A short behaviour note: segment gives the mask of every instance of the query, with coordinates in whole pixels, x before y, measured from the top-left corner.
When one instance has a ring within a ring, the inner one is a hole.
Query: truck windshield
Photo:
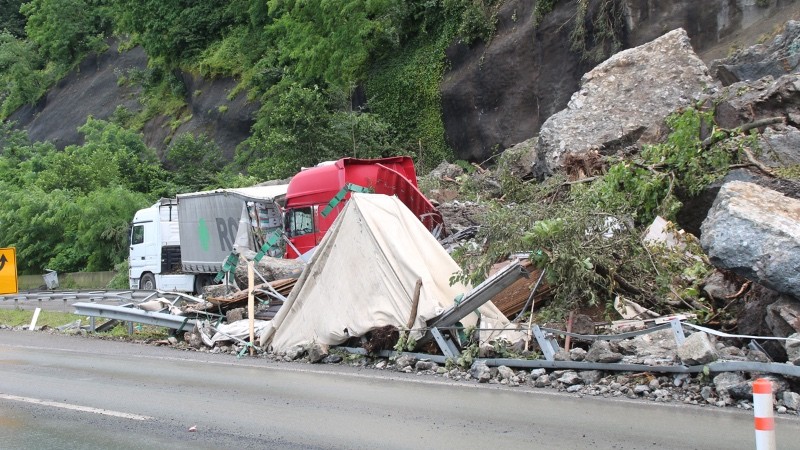
[[[312,207],[306,207],[302,208],[298,208],[287,211],[285,215],[285,230],[289,237],[294,237],[312,233],[314,232],[313,219],[313,211]]]

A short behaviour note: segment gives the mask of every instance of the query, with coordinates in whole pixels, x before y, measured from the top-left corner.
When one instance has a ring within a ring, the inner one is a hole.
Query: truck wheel
[[[139,289],[146,290],[156,290],[156,282],[153,274],[147,273],[141,276],[139,285]]]
[[[202,295],[204,287],[210,285],[213,281],[211,277],[206,275],[196,275],[194,283],[194,295]]]

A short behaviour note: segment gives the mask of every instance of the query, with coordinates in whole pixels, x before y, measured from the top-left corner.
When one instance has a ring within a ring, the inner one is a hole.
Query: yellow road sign
[[[16,255],[15,248],[0,248],[0,294],[14,294],[18,292],[18,281],[16,263]]]

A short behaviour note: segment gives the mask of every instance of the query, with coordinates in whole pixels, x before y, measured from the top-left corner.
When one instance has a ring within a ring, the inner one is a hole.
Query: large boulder
[[[800,264],[800,201],[789,198],[779,193],[751,183],[734,181],[723,185],[706,219],[701,226],[701,244],[714,265],[731,271],[779,292],[794,295],[800,291],[800,272],[796,271]]]
[[[645,45],[618,53],[583,76],[580,90],[573,94],[567,108],[549,118],[542,127],[537,146],[537,159],[533,171],[536,176],[546,176],[560,167],[567,154],[585,154],[591,151],[598,151],[603,154],[612,154],[640,141],[654,140],[649,134],[656,135],[665,117],[681,107],[690,105],[711,87],[715,86],[706,66],[697,56],[690,45],[689,37],[683,29],[677,29]]]

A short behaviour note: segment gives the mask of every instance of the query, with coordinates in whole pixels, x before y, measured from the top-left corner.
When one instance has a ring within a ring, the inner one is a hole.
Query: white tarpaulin
[[[421,279],[422,283],[417,316],[412,329],[424,328],[427,321],[453,305],[456,297],[469,291],[469,287],[459,283],[450,286],[449,280],[460,268],[430,233],[405,205],[396,198],[377,194],[353,194],[333,226],[328,232],[287,300],[261,337],[261,345],[269,344],[274,351],[284,351],[296,345],[314,342],[330,345],[337,345],[376,328],[391,325],[404,328],[409,319],[416,280]],[[503,328],[509,322],[491,302],[480,308],[482,327]],[[461,321],[465,326],[474,325],[479,315],[471,313]],[[423,333],[418,331],[411,335],[419,339]]]

